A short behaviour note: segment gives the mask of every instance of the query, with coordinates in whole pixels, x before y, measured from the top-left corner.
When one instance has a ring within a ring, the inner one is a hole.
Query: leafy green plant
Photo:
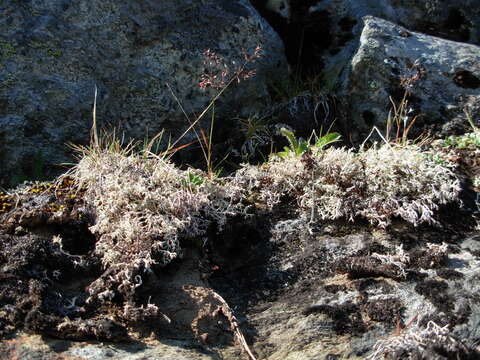
[[[257,155],[258,148],[272,143],[272,139],[274,131],[272,131],[273,127],[270,123],[271,118],[257,114],[254,114],[246,118],[235,118],[238,122],[238,128],[244,139],[241,148],[241,156],[244,161],[248,161],[253,156]],[[264,158],[264,156],[260,153]]]
[[[190,187],[197,187],[203,184],[205,181],[204,177],[199,174],[196,174],[192,172],[188,172],[186,177],[186,181],[185,184]]]
[[[314,146],[319,149],[321,150],[325,148],[328,145],[332,144],[332,143],[340,141],[341,135],[335,132],[331,133],[327,132],[328,133],[322,136],[320,131],[320,136],[317,138]]]
[[[480,148],[480,132],[472,132],[474,133],[469,133],[459,136],[449,136],[445,138],[443,143],[444,147],[454,148],[459,149]]]
[[[284,150],[276,154],[282,158],[286,158],[292,154],[295,156],[300,156],[305,152],[310,149],[310,140],[305,140],[301,138],[297,139],[292,131],[282,128],[280,131],[282,135],[286,137],[289,143],[289,146],[284,147]],[[324,135],[322,135],[322,129],[319,136],[315,136],[316,138],[315,142],[313,146],[319,150],[323,150],[326,146],[331,144],[340,140],[341,135],[335,132],[328,132]]]
[[[292,154],[296,156],[299,156],[309,149],[309,142],[301,138],[297,139],[292,131],[282,128],[280,130],[281,134],[287,138],[289,145],[284,147],[284,151],[278,152],[277,155],[283,158],[285,158]]]
[[[467,121],[471,129],[471,132],[458,136],[449,136],[445,138],[443,143],[444,147],[454,148],[459,149],[465,149],[480,148],[480,129],[475,125],[471,111],[467,108],[465,108],[464,111]]]

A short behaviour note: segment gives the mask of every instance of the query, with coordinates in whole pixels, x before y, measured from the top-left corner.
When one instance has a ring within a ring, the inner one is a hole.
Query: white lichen
[[[95,299],[102,303],[112,299],[114,293],[121,294],[125,300],[132,299],[135,292],[142,284],[143,273],[150,271],[154,264],[165,265],[181,255],[179,240],[202,237],[213,222],[219,230],[224,225],[229,215],[237,213],[240,191],[233,186],[225,186],[220,181],[208,179],[206,175],[196,170],[180,170],[164,158],[129,152],[95,149],[85,153],[72,174],[85,189],[85,199],[91,207],[96,222],[89,228],[91,232],[97,235],[98,240],[95,246],[95,252],[101,259],[106,272],[88,287],[90,296],[89,303]],[[203,181],[192,181],[192,173],[196,175],[194,179]]]
[[[429,321],[426,327],[422,328],[417,321],[409,326],[407,329],[403,329],[399,334],[395,334],[386,339],[377,341],[374,346],[372,354],[367,358],[368,360],[393,359],[410,359],[429,358],[434,354],[456,354],[456,358],[469,353],[469,349],[452,335],[447,325],[442,327],[438,325],[433,321]]]
[[[352,221],[358,218],[366,218],[370,223],[383,227],[388,226],[394,217],[401,218],[415,225],[425,222],[434,223],[433,213],[440,205],[457,200],[460,189],[459,182],[449,167],[434,161],[431,155],[413,146],[394,147],[386,145],[379,148],[374,148],[356,153],[350,150],[332,148],[322,151],[314,148],[300,157],[292,155],[284,158],[272,157],[268,163],[261,166],[246,166],[237,173],[235,180],[237,184],[246,188],[271,209],[287,196],[295,198],[302,217],[309,222],[345,218]]]

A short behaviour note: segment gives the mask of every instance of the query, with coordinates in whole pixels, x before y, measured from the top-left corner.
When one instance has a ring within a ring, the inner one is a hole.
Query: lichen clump
[[[399,217],[415,225],[424,222],[435,223],[433,213],[440,205],[456,200],[460,189],[459,183],[448,164],[436,162],[431,153],[421,151],[415,146],[398,146],[384,145],[356,153],[342,148],[333,148],[323,151],[313,147],[300,157],[291,155],[283,159],[275,157],[262,166],[246,166],[236,174],[236,183],[257,194],[257,199],[272,208],[284,199],[293,197],[302,217],[309,222],[346,218],[352,221],[359,218],[365,218],[372,224],[382,227],[389,225],[394,217]]]
[[[236,212],[236,205],[239,201],[239,192],[233,187],[227,187],[214,180],[207,179],[205,175],[196,170],[180,170],[166,159],[138,154],[127,154],[100,150],[84,157],[76,167],[74,175],[80,183],[86,186],[85,198],[92,208],[95,218],[95,223],[90,229],[98,238],[94,251],[100,258],[106,271],[101,277],[89,286],[90,301],[98,301],[102,303],[110,300],[118,293],[123,295],[125,306],[125,317],[129,318],[129,313],[138,312],[146,309],[135,307],[133,296],[135,289],[141,286],[145,272],[150,272],[153,265],[164,266],[181,255],[180,239],[198,238],[204,236],[213,221],[219,229],[225,223],[228,216]]]
[[[304,223],[319,223],[340,218],[353,219],[364,218],[374,225],[387,226],[395,216],[416,225],[423,222],[434,222],[433,212],[442,204],[456,200],[460,189],[458,181],[448,166],[437,163],[431,155],[412,146],[396,147],[386,145],[357,153],[341,148],[322,149],[314,146],[301,155],[292,152],[282,156],[272,156],[268,162],[260,166],[246,165],[231,178],[214,178],[196,169],[181,170],[165,158],[142,152],[93,149],[86,152],[73,173],[77,183],[85,189],[84,199],[91,208],[93,223],[89,230],[97,237],[94,253],[102,262],[105,272],[88,286],[88,303],[95,302],[102,304],[120,301],[125,321],[138,321],[160,315],[155,304],[139,304],[135,295],[147,278],[147,273],[166,265],[183,254],[179,240],[202,239],[215,229],[219,231],[230,216],[237,216],[251,206],[262,204],[262,209],[273,212],[276,205],[280,205],[287,199]]]
[[[448,326],[442,327],[431,321],[425,327],[421,327],[417,322],[406,329],[402,330],[400,334],[394,335],[384,340],[380,340],[375,344],[373,353],[367,359],[369,360],[392,359],[411,359],[426,358],[428,354],[433,354],[438,355],[438,358],[451,358],[474,359],[477,355],[464,344],[453,336]]]

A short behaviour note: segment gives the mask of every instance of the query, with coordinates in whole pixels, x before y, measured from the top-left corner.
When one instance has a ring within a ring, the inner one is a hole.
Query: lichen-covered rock
[[[246,0],[226,1],[221,0],[145,1],[130,1],[126,3],[117,0],[99,1],[27,1],[5,0],[0,3],[0,140],[0,183],[8,183],[14,175],[33,176],[35,163],[44,163],[47,171],[47,165],[62,163],[70,159],[64,143],[87,143],[90,130],[95,86],[99,87],[97,117],[100,128],[104,125],[119,128],[129,136],[140,138],[154,135],[163,128],[180,133],[188,124],[173,96],[166,85],[168,83],[187,112],[202,112],[214,92],[201,93],[198,86],[204,67],[202,53],[209,48],[233,67],[244,61],[244,55],[261,45],[263,57],[252,65],[258,70],[255,77],[232,87],[232,91],[227,91],[216,109],[218,115],[252,111],[268,99],[266,80],[272,72],[279,74],[287,72],[282,43],[276,34]]]
[[[475,0],[461,0],[453,2],[449,0],[421,1],[407,0],[383,0],[379,1],[361,0],[342,0],[276,1],[252,0],[251,2],[279,33],[285,43],[287,57],[292,65],[300,67],[302,73],[318,75],[322,71],[324,85],[328,88],[335,85],[336,80],[353,55],[362,29],[362,18],[368,15],[378,17],[398,24],[411,30],[451,40],[480,45],[480,4]]]
[[[372,2],[368,0],[327,0],[318,2],[308,9],[312,13],[326,11],[330,14],[332,29],[332,35],[341,34],[344,38],[354,25],[361,23],[361,18],[368,15],[378,17],[398,24],[412,30],[452,40],[476,44],[480,44],[480,4],[474,0],[461,0],[453,2],[449,0],[435,0],[418,2],[414,0],[385,0]]]
[[[374,125],[381,130],[385,129],[389,112],[393,107],[393,103],[398,108],[403,99],[409,103],[402,114],[398,110],[399,121],[408,123],[416,118],[414,128],[424,130],[428,128],[446,134],[457,132],[466,132],[469,128],[469,118],[475,125],[479,123],[478,111],[480,107],[480,47],[446,40],[435,37],[413,32],[385,20],[368,16],[364,20],[364,25],[358,49],[352,60],[341,89],[349,103],[349,130],[364,137]]]

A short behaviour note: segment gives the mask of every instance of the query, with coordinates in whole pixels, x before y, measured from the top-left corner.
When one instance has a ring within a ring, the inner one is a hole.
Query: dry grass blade
[[[233,312],[228,304],[219,294],[214,291],[212,291],[213,296],[219,301],[223,304],[222,309],[223,313],[230,323],[231,328],[235,335],[235,338],[237,342],[241,347],[243,351],[247,354],[250,360],[256,360],[256,358],[253,354],[247,343],[236,318],[233,313]]]

